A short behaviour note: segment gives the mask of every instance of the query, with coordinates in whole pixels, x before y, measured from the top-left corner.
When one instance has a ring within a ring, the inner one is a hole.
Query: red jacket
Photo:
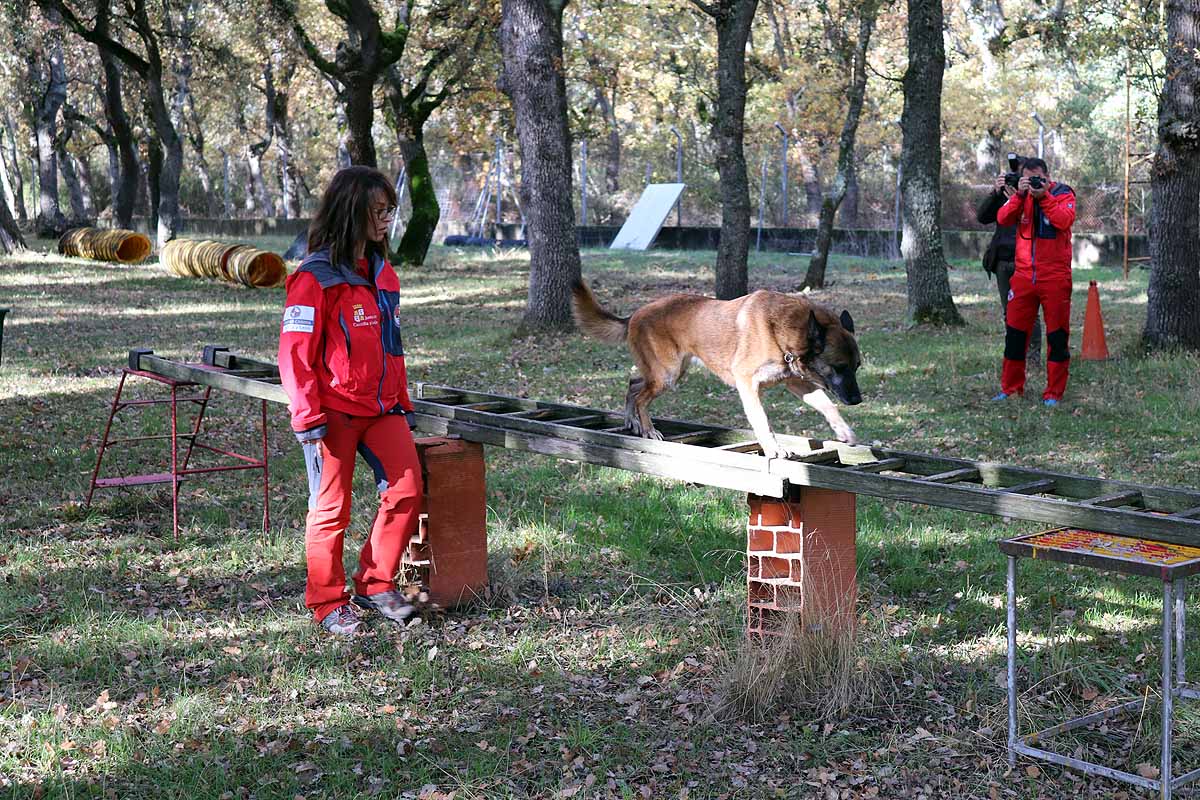
[[[1030,195],[1014,194],[996,213],[996,222],[1000,225],[1017,225],[1015,265],[1017,271],[1029,271],[1035,284],[1038,277],[1070,279],[1072,258],[1071,228],[1076,216],[1074,191],[1066,184],[1050,182],[1046,193],[1038,202]]]
[[[376,416],[388,413],[411,412],[413,407],[407,391],[407,378],[399,323],[398,278],[387,260],[376,258],[372,266],[374,286],[364,273],[330,263],[327,250],[310,254],[286,281],[286,303],[281,328],[278,362],[283,386],[289,398],[292,427],[302,441],[323,437],[326,411],[333,410],[356,416]]]

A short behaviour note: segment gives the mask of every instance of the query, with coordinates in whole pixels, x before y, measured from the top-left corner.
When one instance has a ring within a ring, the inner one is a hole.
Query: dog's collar
[[[789,352],[784,352],[784,360],[786,364],[790,365],[797,360],[795,355]]]

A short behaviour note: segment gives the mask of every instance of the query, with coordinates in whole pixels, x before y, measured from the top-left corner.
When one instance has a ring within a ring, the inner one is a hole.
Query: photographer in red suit
[[[1026,376],[1026,356],[1029,340],[1040,306],[1044,317],[1047,343],[1046,387],[1041,398],[1046,406],[1056,406],[1063,397],[1069,372],[1069,332],[1072,283],[1072,228],[1076,215],[1076,198],[1070,186],[1050,180],[1046,162],[1039,158],[1025,159],[1016,191],[996,213],[997,225],[1017,225],[1014,275],[1011,279],[1006,314],[1006,335],[1000,392],[992,399],[999,400],[1024,393]]]

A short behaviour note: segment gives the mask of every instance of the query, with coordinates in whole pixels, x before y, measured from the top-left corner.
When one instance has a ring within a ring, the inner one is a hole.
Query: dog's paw
[[[834,426],[834,432],[838,440],[849,445],[857,445],[858,441],[857,437],[853,430],[847,425]]]
[[[655,428],[651,427],[648,431],[643,432],[642,437],[655,440],[663,440],[663,435]]]
[[[761,444],[764,456],[768,458],[789,459],[793,453],[777,443],[773,445]]]

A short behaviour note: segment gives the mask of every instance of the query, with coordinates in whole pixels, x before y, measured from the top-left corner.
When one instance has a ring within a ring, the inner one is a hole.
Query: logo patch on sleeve
[[[294,305],[285,307],[282,324],[282,333],[312,333],[314,329],[315,317],[315,306]]]

